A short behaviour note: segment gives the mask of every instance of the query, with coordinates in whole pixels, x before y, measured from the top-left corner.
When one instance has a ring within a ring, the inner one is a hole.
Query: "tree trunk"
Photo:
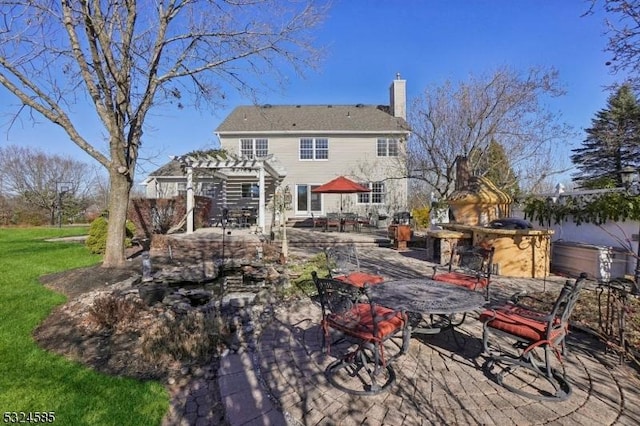
[[[121,267],[125,265],[125,248],[126,226],[129,196],[132,184],[129,178],[125,175],[118,172],[117,167],[113,166],[109,169],[111,189],[110,187],[108,209],[109,214],[108,219],[108,233],[105,252],[102,267]]]

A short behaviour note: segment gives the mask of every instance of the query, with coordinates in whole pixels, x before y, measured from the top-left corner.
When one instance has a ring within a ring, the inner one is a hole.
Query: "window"
[[[383,182],[361,182],[360,184],[371,189],[371,193],[358,193],[358,204],[384,204],[386,196],[385,190],[385,186]]]
[[[321,194],[311,192],[315,188],[319,185],[296,185],[296,214],[301,214],[308,215],[312,213],[320,213],[322,209],[321,200]]]
[[[260,138],[256,139],[240,139],[240,155],[245,156],[249,158],[264,157],[268,155],[268,139],[264,138]]]
[[[328,138],[301,138],[299,145],[299,156],[300,160],[324,160],[328,159]]]
[[[377,142],[377,157],[398,157],[398,142],[396,139],[386,138],[380,138]]]
[[[187,185],[186,182],[177,182],[177,192],[178,196],[186,196],[187,189]]]
[[[256,183],[243,183],[242,186],[242,198],[252,198],[256,199],[259,198],[259,185]]]

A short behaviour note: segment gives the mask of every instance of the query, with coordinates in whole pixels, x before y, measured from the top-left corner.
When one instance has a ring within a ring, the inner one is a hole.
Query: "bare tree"
[[[59,2],[47,0],[8,0],[0,4],[0,83],[23,104],[63,128],[71,140],[108,170],[110,184],[108,237],[103,266],[120,266],[124,264],[125,225],[129,196],[134,181],[135,169],[149,111],[167,101],[178,107],[221,101],[226,83],[241,89],[251,89],[247,79],[249,71],[261,75],[268,71],[278,72],[288,63],[297,71],[317,63],[317,52],[308,42],[324,13],[324,6],[316,7],[313,0],[294,1],[272,0],[131,0],[118,1],[82,0],[66,0]],[[99,144],[83,135],[74,114],[74,106],[87,98],[104,130],[108,147],[103,153]]]
[[[55,224],[56,214],[61,195],[70,200],[74,200],[74,204],[81,205],[83,200],[92,188],[93,179],[88,165],[74,159],[57,155],[50,155],[40,150],[12,145],[0,149],[0,175],[5,193],[16,197],[30,208],[41,209],[48,212],[51,224]],[[60,191],[63,183],[66,188],[64,194]]]
[[[562,172],[562,168],[554,158],[555,149],[571,135],[569,127],[558,120],[559,115],[549,112],[543,105],[544,98],[563,95],[557,81],[557,73],[553,70],[530,69],[526,74],[506,68],[502,68],[487,76],[471,76],[468,81],[455,84],[449,81],[438,87],[428,88],[413,103],[409,117],[412,135],[408,145],[407,163],[410,177],[426,184],[438,199],[444,199],[453,192],[455,181],[455,160],[459,155],[469,158],[472,171],[478,173],[487,169],[480,166],[490,154],[490,146],[492,141],[500,144],[506,155],[503,159],[509,164],[495,165],[494,169],[515,170],[519,186],[525,190],[533,190],[550,175]]]
[[[613,73],[627,72],[627,76],[636,90],[640,87],[640,0],[591,0],[591,4],[585,15],[593,14],[598,4],[602,4],[607,17],[605,18],[606,32],[609,38],[605,51],[611,53],[611,59],[605,64],[611,67]]]

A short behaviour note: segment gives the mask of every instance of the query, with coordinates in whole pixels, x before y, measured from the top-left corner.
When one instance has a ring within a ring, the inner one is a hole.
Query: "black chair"
[[[348,226],[354,231],[359,231],[359,228],[358,217],[356,213],[344,213],[341,218],[341,230],[346,232]]]
[[[338,213],[327,213],[326,216],[324,223],[324,230],[329,232],[330,228],[335,227],[336,231],[339,231],[341,228],[341,223],[340,218]]]
[[[584,272],[577,280],[567,280],[550,310],[545,310],[540,308],[542,302],[525,294],[518,294],[508,303],[485,310],[479,318],[483,323],[483,348],[489,359],[485,365],[487,372],[497,366],[498,372],[492,375],[496,382],[507,389],[522,396],[541,401],[564,401],[571,395],[571,387],[563,372],[551,365],[556,359],[562,367],[563,357],[567,353],[565,339],[569,331],[569,320],[586,279]],[[505,340],[516,351],[506,351]]]
[[[326,230],[327,217],[321,217],[315,216],[315,215],[312,211],[311,215],[313,231],[317,228],[321,228],[322,230]]]
[[[369,300],[366,288],[358,288],[340,281],[328,278],[319,278],[314,270],[312,277],[317,289],[322,311],[321,327],[323,332],[323,350],[330,355],[331,349],[331,331],[336,332],[351,344],[349,351],[327,367],[325,373],[329,382],[342,391],[357,395],[372,395],[387,390],[395,381],[395,373],[392,367],[392,362],[408,350],[410,335],[406,314],[373,303]]]
[[[448,264],[448,270],[445,272],[438,272],[438,267],[434,265],[433,270],[432,279],[465,287],[471,290],[484,290],[485,294],[485,299],[489,301],[490,291],[490,285],[494,248],[486,248],[478,246],[466,246],[458,245],[453,249],[450,260]]]

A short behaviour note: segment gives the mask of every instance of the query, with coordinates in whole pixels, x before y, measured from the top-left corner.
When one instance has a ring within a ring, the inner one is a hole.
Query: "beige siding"
[[[266,136],[269,142],[269,153],[274,155],[287,172],[284,184],[295,190],[296,185],[320,185],[340,175],[344,175],[359,182],[369,182],[380,181],[386,178],[403,175],[398,170],[402,166],[398,157],[377,157],[377,145],[378,135],[341,135],[337,136],[315,135],[307,135],[303,137],[327,137],[329,145],[329,160],[299,160],[299,135],[277,135],[275,136]],[[406,179],[390,179],[385,182],[387,191],[385,206],[369,206],[357,203],[357,194],[343,194],[343,203],[351,211],[364,214],[372,210],[388,213],[406,209],[407,191]],[[340,196],[332,194],[322,194],[322,214],[339,210]],[[227,137],[221,136],[221,146],[231,152],[239,154],[239,139],[247,137],[266,137],[254,135]],[[298,212],[298,216],[307,216],[305,212]],[[288,216],[294,216],[294,210],[288,212]],[[272,192],[267,188],[267,194]],[[386,134],[379,137],[388,137]],[[401,143],[401,149],[405,143]]]

